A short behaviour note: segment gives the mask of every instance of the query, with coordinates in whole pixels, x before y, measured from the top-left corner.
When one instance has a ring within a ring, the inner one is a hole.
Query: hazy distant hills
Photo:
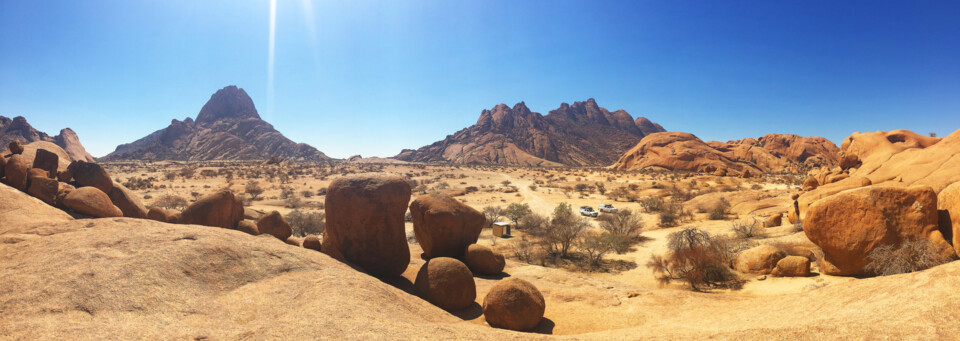
[[[534,166],[607,166],[615,162],[626,151],[635,145],[647,134],[664,131],[663,127],[642,117],[635,119],[624,110],[610,111],[601,107],[591,98],[584,102],[564,103],[557,109],[551,111],[545,116],[532,111],[522,102],[510,107],[502,103],[489,110],[483,110],[476,124],[448,136],[442,140],[415,150],[404,150],[393,158],[405,161],[430,162],[446,162],[464,164],[492,164]]]
[[[121,160],[254,160],[278,157],[295,160],[310,161],[322,161],[331,159],[315,148],[306,144],[293,142],[285,137],[270,124],[261,119],[252,100],[243,89],[233,86],[228,86],[217,91],[201,109],[196,120],[190,118],[180,121],[174,118],[169,126],[131,143],[119,145],[116,150],[101,159],[106,161]]]
[[[77,134],[71,128],[65,128],[60,131],[59,135],[51,136],[43,132],[38,131],[29,124],[24,117],[18,116],[11,119],[0,115],[0,150],[6,151],[8,144],[13,141],[19,141],[23,144],[27,144],[32,142],[43,141],[53,143],[63,149],[72,160],[94,161],[93,156],[87,152],[80,142]]]

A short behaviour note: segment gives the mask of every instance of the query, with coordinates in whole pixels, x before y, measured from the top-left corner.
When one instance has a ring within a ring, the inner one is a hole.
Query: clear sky
[[[76,130],[88,151],[99,157],[167,125],[174,118],[194,117],[211,94],[228,84],[242,87],[251,95],[262,117],[293,141],[309,143],[333,157],[394,155],[403,148],[418,148],[475,123],[482,109],[524,101],[533,110],[545,114],[563,103],[595,98],[601,106],[647,117],[670,130],[690,132],[705,140],[725,140],[779,133],[824,136],[838,143],[852,132],[904,128],[944,136],[960,127],[960,1],[468,1],[320,1],[278,0],[276,7],[274,65],[270,82],[270,1],[205,0],[101,1],[0,0],[0,116],[23,116],[38,129],[54,135],[65,126]]]

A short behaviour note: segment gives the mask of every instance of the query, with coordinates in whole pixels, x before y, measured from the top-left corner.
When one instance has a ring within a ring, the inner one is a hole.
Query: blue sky
[[[904,128],[944,136],[960,127],[960,1],[381,1],[277,1],[272,101],[268,84],[270,1],[258,1],[86,1],[0,0],[0,116],[24,115],[36,128],[55,135],[63,126],[75,129],[89,152],[98,157],[167,125],[174,118],[194,117],[212,93],[228,84],[242,87],[251,95],[263,118],[292,140],[311,144],[331,156],[391,156],[403,149],[424,146],[474,123],[482,109],[524,101],[533,110],[545,114],[563,103],[595,98],[601,106],[645,116],[671,130],[691,132],[705,140],[725,140],[779,133],[824,136],[838,143],[852,132]]]

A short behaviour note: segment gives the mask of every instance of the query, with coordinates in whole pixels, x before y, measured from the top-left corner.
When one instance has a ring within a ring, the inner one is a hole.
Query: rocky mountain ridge
[[[102,159],[107,161],[137,159],[135,160],[244,160],[267,159],[274,157],[303,161],[323,161],[331,159],[315,148],[306,144],[293,142],[285,137],[270,124],[260,118],[252,100],[243,89],[233,86],[229,86],[217,91],[201,109],[195,121],[189,117],[181,121],[174,118],[169,126],[131,143],[119,145],[116,150]]]
[[[61,129],[58,135],[50,136],[44,132],[39,131],[30,125],[23,116],[18,116],[11,119],[0,115],[0,145],[5,147],[11,142],[18,141],[24,144],[41,141],[49,142],[55,144],[64,150],[72,160],[81,160],[90,162],[94,161],[94,157],[88,153],[80,142],[77,134],[72,129],[68,128]]]
[[[428,162],[445,162],[467,164],[492,164],[534,166],[603,166],[611,164],[621,153],[637,143],[648,133],[664,131],[662,127],[642,117],[635,119],[624,110],[610,111],[600,106],[591,98],[585,101],[569,104],[565,103],[545,116],[532,111],[522,102],[510,107],[502,103],[488,110],[483,110],[476,124],[448,136],[442,140],[416,150],[406,149],[393,158],[405,161]]]

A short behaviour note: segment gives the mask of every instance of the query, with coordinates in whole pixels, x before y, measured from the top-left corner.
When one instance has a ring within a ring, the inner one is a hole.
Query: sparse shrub
[[[751,221],[746,219],[733,222],[731,228],[737,238],[746,239],[757,238],[764,237],[766,233],[761,223],[754,217]]]
[[[672,233],[668,238],[668,254],[664,256],[654,254],[646,266],[651,268],[662,286],[676,280],[684,281],[689,284],[692,290],[699,291],[709,288],[727,288],[738,289],[742,287],[743,281],[728,268],[731,256],[723,243],[706,232],[695,228],[688,228]]]
[[[885,245],[877,247],[868,254],[868,258],[872,261],[863,269],[867,272],[876,275],[884,276],[919,271],[951,261],[950,257],[938,253],[938,249],[928,240],[924,238],[917,239],[907,240],[898,246],[892,245]]]
[[[663,210],[665,205],[665,202],[663,198],[658,196],[648,196],[648,197],[641,199],[639,203],[645,212],[650,213],[659,212]]]
[[[521,218],[517,224],[517,228],[528,231],[530,233],[537,234],[541,230],[545,229],[549,223],[549,219],[542,215],[535,213],[530,213]]]
[[[605,214],[600,217],[599,222],[601,228],[612,234],[613,238],[608,238],[614,241],[614,251],[621,253],[628,251],[629,247],[640,240],[643,226],[643,221],[641,216],[628,209],[622,209],[612,214]]]
[[[290,225],[294,236],[303,237],[309,235],[319,235],[323,233],[325,229],[325,213],[307,212],[296,209],[286,215],[285,218]]]
[[[725,219],[729,215],[729,211],[731,206],[729,202],[725,198],[721,197],[718,204],[710,211],[709,220],[721,220]]]
[[[166,209],[170,209],[183,210],[187,205],[187,200],[182,197],[168,194],[161,196],[154,201],[153,204],[154,207],[158,207]]]
[[[602,263],[604,255],[611,251],[615,250],[618,243],[622,243],[617,239],[621,239],[620,237],[608,232],[589,232],[579,241],[578,246],[581,251],[585,254],[590,265],[597,266]]]
[[[258,181],[249,181],[245,186],[245,192],[250,195],[252,200],[256,200],[256,197],[263,193],[264,189],[260,186]]]

